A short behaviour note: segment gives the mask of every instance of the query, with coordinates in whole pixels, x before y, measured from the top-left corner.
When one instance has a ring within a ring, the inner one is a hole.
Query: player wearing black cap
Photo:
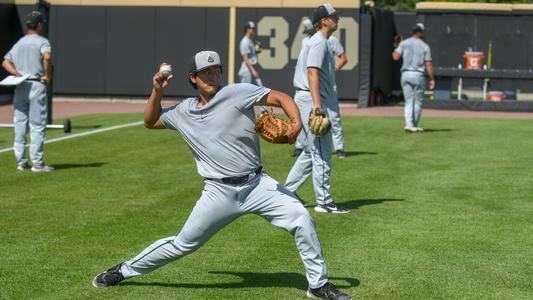
[[[14,101],[14,131],[15,135],[13,147],[18,170],[22,171],[30,169],[34,172],[49,172],[55,169],[44,164],[43,153],[47,115],[47,88],[51,79],[51,59],[52,59],[50,42],[44,37],[39,35],[44,25],[44,19],[41,13],[37,11],[33,11],[28,15],[25,23],[27,27],[26,35],[15,44],[4,57],[2,65],[7,72],[16,77],[26,76],[28,78],[16,87]],[[29,149],[32,166],[29,165],[26,155],[26,139],[28,126],[30,130],[30,145]]]

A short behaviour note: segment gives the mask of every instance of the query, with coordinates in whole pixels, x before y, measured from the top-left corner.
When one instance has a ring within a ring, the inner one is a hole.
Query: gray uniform
[[[299,135],[299,141],[303,146],[303,150],[289,173],[285,184],[289,190],[295,191],[304,183],[308,176],[312,173],[314,190],[318,204],[324,205],[333,201],[330,191],[331,157],[331,131],[328,131],[325,135],[318,137],[309,132],[308,124],[309,114],[313,105],[311,94],[309,89],[308,74],[308,67],[314,67],[319,68],[320,94],[321,102],[324,110],[329,114],[329,112],[336,101],[336,94],[334,89],[335,79],[335,70],[334,57],[322,32],[316,32],[302,47],[298,58],[293,81],[296,91],[294,99],[299,108],[303,124],[303,133]]]
[[[256,54],[254,41],[245,35],[241,40],[239,47],[241,56],[247,54],[250,61],[252,65],[257,65],[257,54]],[[262,82],[260,78],[253,78],[252,74],[245,62],[243,61],[240,68],[238,73],[239,79],[241,83],[252,83],[259,86],[263,86]]]
[[[402,57],[401,78],[401,84],[405,100],[405,109],[404,107],[405,123],[405,127],[417,127],[421,115],[423,95],[426,83],[425,80],[425,61],[431,61],[430,47],[421,39],[412,37],[401,42],[395,51],[399,53]]]
[[[28,124],[30,129],[30,157],[34,165],[43,165],[43,148],[46,132],[47,108],[46,85],[38,80],[45,73],[43,65],[43,55],[46,53],[51,53],[51,47],[49,41],[45,38],[36,34],[31,34],[23,37],[16,43],[4,57],[4,59],[11,61],[15,66],[18,72],[24,75],[30,75],[29,80],[25,81],[17,86],[15,90],[14,103],[14,152],[17,163],[22,165],[27,163],[26,153],[25,149]]]
[[[176,131],[182,136],[192,152],[200,175],[206,178],[203,192],[178,235],[162,239],[154,243],[134,258],[124,263],[120,270],[125,278],[148,273],[166,264],[193,252],[205,243],[208,239],[225,226],[244,214],[252,213],[261,216],[272,224],[286,230],[293,235],[307,274],[310,288],[318,288],[327,282],[327,272],[313,220],[306,209],[287,189],[261,170],[259,138],[254,129],[255,116],[253,105],[270,92],[270,89],[249,84],[233,84],[222,88],[205,106],[197,108],[198,98],[188,98],[180,104],[163,110],[159,119],[165,127]],[[245,177],[241,183],[227,183],[230,177]]]
[[[344,138],[342,128],[338,98],[337,94],[334,103],[332,103],[331,108],[328,112],[331,123],[331,127],[332,135],[333,146],[335,150],[344,150]],[[328,40],[328,44],[334,57],[338,57],[345,52],[343,47],[339,40],[334,36],[332,34]],[[334,88],[336,93],[337,91],[336,82]]]

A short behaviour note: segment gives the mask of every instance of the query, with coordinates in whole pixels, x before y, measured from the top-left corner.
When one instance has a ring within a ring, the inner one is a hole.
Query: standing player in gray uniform
[[[30,169],[34,172],[47,172],[54,171],[53,167],[45,165],[43,156],[44,142],[46,133],[47,109],[47,87],[51,79],[51,46],[47,39],[39,35],[43,27],[43,18],[41,12],[33,11],[28,16],[26,22],[27,30],[26,35],[15,44],[4,57],[2,65],[10,74],[18,77],[28,75],[28,79],[17,86],[15,90],[14,103],[14,152],[17,163],[17,169],[22,171]],[[33,162],[30,168],[26,155],[26,144],[28,124],[30,131],[30,157]]]
[[[405,101],[404,116],[405,114],[405,125],[404,130],[407,132],[420,132],[424,129],[418,126],[422,110],[422,101],[426,83],[424,75],[426,70],[430,80],[428,86],[430,90],[434,89],[435,83],[430,48],[423,40],[424,36],[424,25],[418,22],[412,30],[412,37],[402,41],[392,54],[393,59],[398,61],[401,57],[403,61],[401,69],[401,84]]]
[[[250,21],[246,23],[244,30],[244,35],[240,42],[239,47],[241,56],[243,60],[240,69],[238,73],[239,79],[241,83],[251,83],[259,86],[263,86],[262,81],[255,67],[257,63],[257,56],[254,39],[256,27],[254,22]]]
[[[306,43],[299,54],[294,77],[294,84],[296,91],[294,98],[299,108],[302,120],[309,120],[309,116],[312,109],[324,110],[327,115],[336,100],[336,94],[334,89],[335,81],[335,66],[333,54],[329,48],[327,40],[337,28],[338,18],[336,11],[332,5],[327,3],[314,10],[312,19],[316,32]],[[291,191],[296,191],[304,182],[311,173],[317,204],[314,208],[316,212],[329,213],[348,213],[348,210],[336,205],[333,200],[330,191],[331,159],[331,131],[329,130],[323,136],[315,136],[309,130],[308,122],[304,122],[303,136],[299,138],[304,150],[297,159],[289,173],[285,183],[286,187]]]
[[[344,138],[342,129],[342,125],[340,115],[340,111],[338,99],[337,84],[336,86],[336,82],[334,88],[336,97],[335,98],[328,113],[331,123],[332,138],[333,146],[336,151],[337,158],[345,158],[344,145]],[[339,58],[335,66],[335,70],[339,71],[347,62],[346,54],[342,45],[338,39],[335,36],[331,35],[328,40],[328,44],[334,56]]]
[[[302,126],[297,107],[289,95],[273,90],[245,83],[220,86],[222,67],[218,53],[211,51],[201,51],[193,56],[189,71],[189,80],[200,96],[186,99],[182,103],[165,109],[161,108],[161,99],[171,77],[166,78],[157,72],[153,78],[153,89],[145,108],[144,118],[145,126],[151,129],[171,129],[180,134],[188,145],[196,161],[198,173],[205,178],[203,192],[178,235],[158,240],[131,260],[119,264],[96,276],[91,284],[96,287],[115,285],[128,278],[149,273],[196,250],[218,231],[240,216],[251,213],[261,216],[275,226],[286,230],[293,235],[307,274],[309,286],[307,293],[309,297],[346,300],[351,298],[337,289],[328,281],[326,267],[313,221],[308,212],[293,194],[264,172],[260,161],[259,138],[254,129],[255,121],[254,105],[269,105],[281,107],[291,120],[290,138],[293,143]]]
[[[338,101],[338,95],[336,100],[332,105],[330,110],[328,110],[328,116],[331,122],[332,138],[333,146],[336,151],[337,158],[345,158],[344,145],[344,138],[342,129],[342,125],[340,117],[340,111]],[[334,56],[339,58],[335,66],[336,71],[340,70],[347,62],[347,58],[343,47],[339,40],[335,36],[331,35],[328,40],[328,45]],[[302,41],[302,45],[301,49],[303,49],[305,44],[314,33],[315,31],[311,20],[307,19],[304,19],[303,24],[305,36]],[[295,144],[295,149],[292,156],[296,157],[299,156],[302,151],[303,146],[299,138]],[[337,94],[337,86],[335,82],[334,90]]]

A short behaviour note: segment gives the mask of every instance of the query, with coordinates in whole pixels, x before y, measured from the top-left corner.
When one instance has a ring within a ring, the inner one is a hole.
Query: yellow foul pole
[[[229,25],[229,35],[228,42],[229,40],[228,50],[229,48],[228,55],[228,62],[227,69],[228,79],[228,83],[234,83],[235,73],[234,75],[235,65],[235,40],[236,18],[236,7],[232,5],[229,9],[229,18],[230,16]]]

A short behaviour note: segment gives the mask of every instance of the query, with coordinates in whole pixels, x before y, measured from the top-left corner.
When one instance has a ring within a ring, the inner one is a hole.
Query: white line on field
[[[135,126],[143,124],[143,121],[137,121],[139,122],[135,122],[119,125],[106,128],[98,129],[86,132],[65,136],[53,139],[47,140],[43,143],[47,144],[56,142],[69,139],[85,136],[94,134],[123,128],[128,127]],[[11,147],[9,148],[0,149],[0,153],[12,151],[14,149]],[[29,147],[29,145],[26,146]]]

